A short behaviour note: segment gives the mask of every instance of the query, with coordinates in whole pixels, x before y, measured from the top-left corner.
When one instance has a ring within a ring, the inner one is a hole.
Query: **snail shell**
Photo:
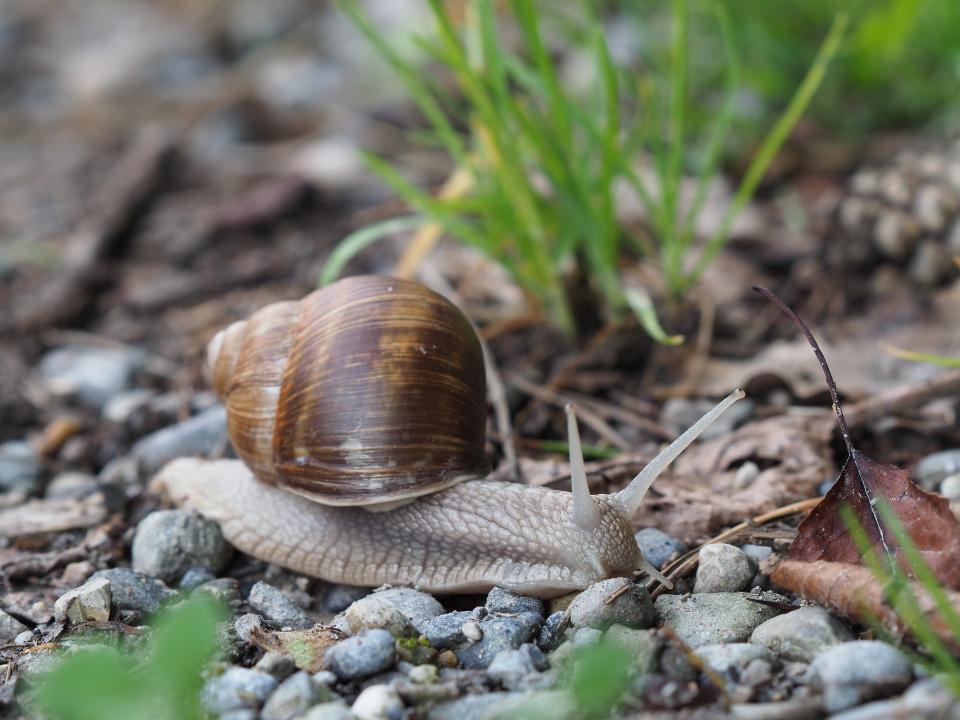
[[[464,480],[485,476],[489,468],[484,451],[486,412],[483,353],[477,335],[460,310],[440,295],[416,283],[384,276],[354,276],[339,281],[296,301],[271,304],[218,333],[208,345],[207,360],[214,388],[228,410],[228,433],[237,452],[257,478],[328,505],[372,505],[402,501],[443,489]]]

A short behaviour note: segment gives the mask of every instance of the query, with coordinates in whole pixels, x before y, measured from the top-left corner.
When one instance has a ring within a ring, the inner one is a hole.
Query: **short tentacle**
[[[582,450],[574,408],[569,402],[565,407],[568,424],[568,436],[572,498],[572,520],[580,529],[589,530],[596,528],[600,521],[600,511],[595,499],[591,497],[587,481]]]

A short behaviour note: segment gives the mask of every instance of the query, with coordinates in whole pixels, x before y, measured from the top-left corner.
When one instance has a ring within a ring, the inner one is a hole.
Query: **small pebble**
[[[342,616],[349,634],[356,634],[365,629],[381,628],[386,630],[396,637],[405,637],[414,635],[416,631],[407,616],[392,603],[373,594],[355,601],[343,612]]]
[[[515,616],[505,615],[490,615],[479,623],[480,639],[456,649],[457,658],[463,667],[471,669],[486,669],[500,651],[519,648],[522,644],[532,641],[538,632],[542,617],[534,613],[522,613]],[[464,633],[474,633],[466,628],[471,623],[466,623]]]
[[[89,474],[80,472],[65,472],[57,475],[48,483],[43,496],[49,499],[80,498],[88,496],[99,489],[99,482],[97,478]]]
[[[927,456],[920,460],[912,476],[915,482],[926,490],[934,490],[949,476],[960,473],[960,449],[948,449]]]
[[[749,589],[753,577],[757,569],[752,560],[739,548],[733,545],[722,543],[703,545],[699,552],[699,561],[693,593],[735,592]]]
[[[253,667],[254,669],[268,674],[272,676],[280,682],[282,682],[296,671],[296,665],[292,656],[284,653],[267,651],[257,662]]]
[[[758,565],[771,557],[773,553],[773,549],[768,546],[752,544],[746,544],[741,547],[742,551]]]
[[[450,650],[444,650],[438,654],[437,661],[439,667],[454,668],[458,666],[459,662],[455,653]]]
[[[146,357],[143,352],[129,348],[69,346],[48,352],[40,361],[39,370],[51,394],[58,397],[74,397],[83,405],[99,411],[111,397],[125,391],[134,374],[145,365]]]
[[[9,614],[0,609],[0,642],[8,642],[18,637],[23,633],[30,632],[32,638],[32,632],[25,625]]]
[[[69,563],[65,566],[59,580],[62,585],[69,586],[77,586],[83,584],[95,571],[95,566],[90,562],[85,560]]]
[[[54,617],[60,621],[68,621],[73,624],[77,624],[85,622],[105,622],[109,620],[111,605],[111,582],[106,578],[101,577],[92,579],[80,587],[69,591],[58,598],[54,607]]]
[[[354,602],[369,594],[369,589],[367,588],[345,585],[331,585],[326,590],[322,598],[321,603],[323,607],[327,612],[336,613],[342,612]]]
[[[575,627],[584,625],[602,629],[614,624],[619,624],[629,627],[646,628],[654,625],[655,619],[653,607],[648,593],[641,585],[635,584],[624,578],[611,578],[595,584],[577,595],[569,607],[571,624]]]
[[[131,454],[140,464],[142,470],[145,475],[153,475],[169,462],[179,457],[190,456],[209,456],[226,437],[226,411],[221,405],[216,405],[184,421],[157,431],[138,440],[131,449]]]
[[[308,710],[311,706],[331,700],[330,690],[324,686],[316,683],[308,673],[302,671],[291,675],[272,693],[264,706],[260,716],[264,720],[292,720]]]
[[[431,684],[437,681],[438,673],[436,666],[427,664],[413,666],[408,673],[409,680],[416,684]]]
[[[500,587],[494,587],[488,594],[485,605],[486,609],[492,613],[507,613],[516,614],[524,612],[533,612],[544,616],[544,605],[542,600],[533,597],[523,596]]]
[[[953,474],[943,480],[940,487],[940,493],[951,501],[960,500],[960,474]]]
[[[776,658],[771,651],[765,647],[749,643],[722,643],[702,646],[696,649],[696,655],[702,659],[706,665],[716,672],[722,675],[730,675],[732,671],[740,672],[751,662],[755,660],[764,660],[772,666],[776,664]]]
[[[663,623],[670,626],[682,641],[693,648],[711,644],[747,641],[756,627],[778,614],[777,610],[765,605],[747,600],[747,593],[702,593],[688,596],[662,595],[654,603],[656,611]]]
[[[314,623],[307,617],[306,613],[283,592],[277,588],[265,582],[259,581],[251,588],[248,598],[249,604],[271,622],[281,628],[300,629],[306,629],[312,627]]]
[[[199,515],[182,510],[164,510],[151,513],[138,523],[131,548],[132,564],[134,570],[170,583],[178,581],[187,570],[194,566],[203,566],[216,573],[224,569],[232,556],[232,548],[224,539],[217,524]]]
[[[217,578],[210,570],[204,567],[194,566],[186,570],[179,582],[178,589],[184,592],[188,593],[203,584]]]
[[[823,690],[824,702],[827,712],[832,713],[841,711],[868,700],[890,696],[906,688],[913,679],[913,671],[909,662],[902,653],[891,645],[878,641],[853,641],[840,644],[830,648],[814,659],[809,668],[809,678],[812,685]]]
[[[810,662],[830,647],[853,640],[853,636],[844,624],[820,606],[810,605],[775,617],[759,625],[752,633],[750,642],[767,648],[787,660],[801,662]]]
[[[351,712],[350,708],[340,701],[334,701],[316,705],[309,709],[306,713],[299,716],[296,720],[356,720],[355,715]]]
[[[24,630],[15,636],[13,640],[14,644],[18,646],[24,646],[31,642],[35,633],[30,630]],[[0,616],[0,641],[5,642],[9,641],[1,636],[5,634],[10,630],[4,627],[6,621]]]
[[[483,633],[478,622],[471,620],[462,625],[461,631],[466,639],[471,642],[479,642],[483,637]]]
[[[463,626],[473,618],[472,613],[465,611],[456,611],[431,618],[422,624],[420,631],[427,639],[431,646],[439,650],[446,650],[466,642],[466,637],[463,632]]]
[[[239,605],[241,597],[238,580],[231,577],[223,577],[208,581],[201,584],[194,589],[192,593],[194,597],[205,595],[210,597],[217,602],[233,607]]]
[[[42,471],[40,459],[29,443],[22,441],[10,441],[0,444],[0,491],[20,491],[30,494],[36,492]]]
[[[251,669],[234,666],[207,682],[202,691],[202,703],[210,714],[221,715],[231,711],[246,709],[258,709],[275,689],[278,684],[275,678],[267,674]]]
[[[563,640],[564,633],[560,629],[561,624],[565,615],[565,611],[558,611],[551,614],[546,618],[537,638],[537,645],[545,652],[549,652],[556,649]]]
[[[393,636],[386,630],[378,629],[364,630],[359,635],[342,640],[328,649],[324,657],[325,666],[341,680],[355,680],[370,677],[391,668],[395,661],[395,644]]]
[[[418,632],[422,632],[421,627],[425,622],[434,617],[441,615],[444,611],[443,606],[431,595],[411,588],[401,587],[395,587],[376,591],[370,597],[379,601],[388,603],[401,612]]]
[[[155,395],[153,390],[142,388],[137,388],[112,396],[102,408],[102,417],[106,420],[121,425],[126,425],[134,414],[148,405]]]
[[[677,557],[687,551],[687,545],[656,528],[644,528],[634,535],[643,556],[654,568],[661,569],[672,558]]]
[[[359,720],[389,720],[392,714],[403,712],[403,703],[396,689],[391,686],[383,684],[370,685],[362,691],[351,707],[352,714]]]
[[[128,568],[113,568],[95,572],[90,579],[104,578],[110,581],[113,606],[119,610],[134,610],[148,615],[156,612],[165,603],[180,596],[177,592],[169,588],[162,582],[154,578],[134,571]]]
[[[525,644],[516,649],[500,651],[492,660],[487,670],[488,676],[507,689],[513,689],[519,686],[529,676],[545,669],[547,665],[546,657],[535,645]]]
[[[255,629],[263,629],[263,621],[261,616],[255,613],[245,613],[237,618],[234,623],[234,627],[238,638],[244,642],[250,642],[251,636],[251,632]]]

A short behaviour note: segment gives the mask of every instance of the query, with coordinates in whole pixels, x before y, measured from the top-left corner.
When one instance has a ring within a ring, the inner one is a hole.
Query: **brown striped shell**
[[[481,345],[470,323],[452,303],[418,283],[382,276],[352,276],[296,301],[272,304],[219,332],[208,345],[207,359],[214,387],[228,410],[228,432],[236,451],[259,479],[329,505],[366,505],[403,500],[443,489],[465,479],[481,477],[489,470],[484,448],[486,415],[484,366]]]

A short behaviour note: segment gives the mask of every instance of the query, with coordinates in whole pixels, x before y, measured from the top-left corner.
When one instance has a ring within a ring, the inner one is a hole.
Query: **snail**
[[[355,276],[338,281],[297,301],[272,304],[219,332],[209,344],[207,360],[214,387],[228,411],[228,433],[241,461],[181,458],[162,469],[157,479],[177,504],[218,522],[227,540],[244,552],[271,563],[333,582],[365,586],[406,584],[437,593],[485,591],[496,585],[543,597],[557,596],[614,576],[631,576],[641,570],[666,581],[641,555],[629,522],[654,478],[721,413],[744,394],[736,390],[676,440],[618,494],[590,496],[573,409],[567,407],[572,492],[483,479],[489,470],[484,448],[486,417],[485,375],[481,345],[471,324],[450,301],[417,283],[384,276]]]

